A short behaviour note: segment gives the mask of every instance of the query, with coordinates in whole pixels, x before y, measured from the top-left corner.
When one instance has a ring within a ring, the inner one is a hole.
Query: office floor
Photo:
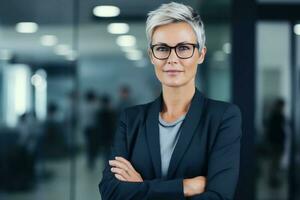
[[[57,161],[45,164],[47,171],[50,171],[53,177],[46,180],[45,179],[38,181],[35,187],[31,191],[14,193],[0,193],[0,200],[70,200],[70,160],[65,160],[63,161]],[[76,163],[77,165],[76,174],[76,192],[75,194],[76,200],[101,200],[98,188],[98,184],[101,179],[102,175],[103,163],[102,159],[98,159],[95,166],[94,170],[89,170],[86,165],[85,155],[83,153],[77,157]]]
[[[279,171],[279,175],[281,182],[280,186],[275,188],[270,187],[268,183],[268,176],[270,161],[268,160],[261,160],[259,164],[260,170],[260,177],[258,174],[256,185],[256,200],[287,200],[288,198],[288,176],[287,171],[283,170]]]
[[[33,190],[25,192],[11,193],[0,193],[0,200],[70,200],[70,160],[64,160],[62,161],[58,161],[46,163],[46,167],[49,172],[50,170],[53,178],[43,179],[38,182]],[[98,158],[94,170],[87,169],[85,153],[84,155],[83,153],[78,155],[76,162],[76,181],[75,200],[84,200],[88,198],[90,200],[101,200],[98,188],[98,184],[102,177],[103,163],[103,159]],[[257,180],[257,189],[256,200],[286,200],[288,195],[287,172],[281,170],[281,175],[283,182],[279,188],[273,189],[267,184],[267,176],[269,161],[265,160],[260,163],[261,172],[262,176],[259,176]]]

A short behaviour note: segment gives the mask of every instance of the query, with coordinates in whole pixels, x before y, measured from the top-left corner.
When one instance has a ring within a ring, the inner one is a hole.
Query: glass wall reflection
[[[257,41],[257,79],[256,122],[257,138],[256,136],[257,148],[257,171],[258,175],[256,181],[257,185],[257,199],[287,199],[289,188],[289,167],[291,143],[292,94],[291,77],[291,53],[290,24],[287,22],[260,22],[256,25]]]
[[[73,42],[73,1],[32,1],[21,2],[13,0],[1,2],[0,11],[0,108],[1,113],[0,122],[0,199],[52,199],[56,198],[65,199],[70,198],[70,165],[70,151],[78,148],[70,142],[74,132],[72,103],[75,89],[75,73]]]

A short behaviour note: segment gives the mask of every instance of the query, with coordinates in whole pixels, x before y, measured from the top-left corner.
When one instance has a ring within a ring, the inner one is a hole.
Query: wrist
[[[192,196],[190,186],[189,188],[189,184],[188,181],[189,183],[188,179],[184,179],[183,182],[183,188],[184,196],[187,197]]]

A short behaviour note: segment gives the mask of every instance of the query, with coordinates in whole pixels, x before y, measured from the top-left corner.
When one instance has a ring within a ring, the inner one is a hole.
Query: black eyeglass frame
[[[165,44],[158,44],[152,45],[151,43],[150,48],[151,50],[153,55],[156,59],[163,60],[167,60],[169,57],[171,53],[172,49],[174,49],[176,56],[181,59],[187,59],[191,58],[194,54],[195,48],[199,49],[200,46],[199,43],[193,44],[195,43],[178,43],[178,44],[174,46],[170,46]],[[193,51],[190,57],[180,57],[177,52],[176,49],[179,45],[186,45],[185,44],[194,46],[193,47]],[[170,50],[168,56],[165,58],[160,58],[156,57],[154,51],[153,52],[154,47],[156,47],[157,46],[164,46],[170,48]]]

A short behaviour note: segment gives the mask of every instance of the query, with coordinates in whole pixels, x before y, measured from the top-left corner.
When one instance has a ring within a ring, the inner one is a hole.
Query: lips
[[[169,76],[177,76],[178,75],[182,72],[184,71],[178,70],[165,70],[164,72]]]
[[[174,73],[178,72],[182,72],[184,71],[176,70],[164,70],[164,72]]]

